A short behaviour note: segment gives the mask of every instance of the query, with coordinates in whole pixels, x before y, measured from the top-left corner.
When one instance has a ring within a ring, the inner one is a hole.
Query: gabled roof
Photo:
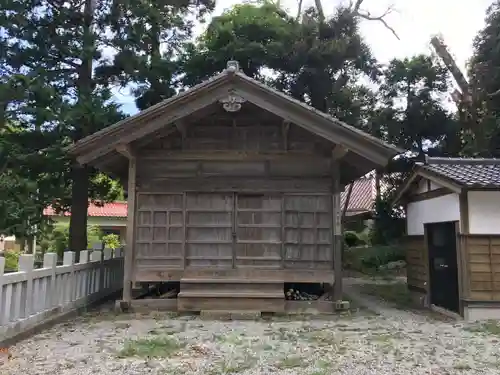
[[[225,98],[231,93],[239,96],[249,102],[284,119],[335,143],[343,146],[365,159],[367,163],[373,163],[384,166],[390,159],[403,151],[337,119],[313,108],[249,77],[237,69],[237,64],[230,62],[227,69],[220,74],[192,88],[93,134],[79,141],[68,149],[69,153],[74,156],[82,163],[92,164],[94,160],[115,151],[118,146],[130,143],[174,123],[189,115]]]
[[[88,209],[88,216],[93,217],[104,217],[127,218],[127,202],[123,202],[115,201],[117,202],[106,203],[102,206],[98,206],[92,203],[89,204]],[[64,216],[68,217],[72,214],[69,212],[56,213],[53,208],[49,206],[42,211],[45,216]]]
[[[413,184],[422,178],[428,179],[454,192],[459,193],[463,190],[484,189],[500,189],[500,159],[468,158],[454,158],[426,157],[424,164],[416,164],[412,173],[405,183],[401,187],[395,197],[394,203],[398,203],[403,196],[407,193]]]

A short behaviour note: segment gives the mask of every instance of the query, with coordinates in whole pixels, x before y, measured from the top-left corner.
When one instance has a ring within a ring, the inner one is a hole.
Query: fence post
[[[89,268],[85,268],[80,271],[80,282],[79,293],[78,297],[81,298],[86,297],[89,293],[89,283],[91,278],[89,276]],[[89,260],[89,251],[87,250],[81,250],[80,253],[79,264],[87,264]]]
[[[19,258],[19,271],[25,272],[27,280],[26,283],[26,289],[24,305],[24,312],[21,312],[23,318],[28,318],[32,314],[34,294],[33,296],[33,279],[34,257],[32,254],[22,254]]]
[[[48,292],[46,297],[45,295],[46,303],[46,308],[50,309],[56,306],[57,296],[56,276],[57,258],[57,253],[45,253],[43,261],[43,268],[51,268],[50,284],[48,287]]]
[[[75,252],[73,251],[65,251],[63,257],[63,266],[70,266],[70,271],[67,275],[68,279],[67,283],[65,285],[65,293],[64,291],[65,301],[63,302],[70,304],[73,300],[75,282],[74,277],[74,272]]]
[[[94,287],[92,291],[92,293],[98,293],[101,287],[102,260],[102,252],[100,251],[93,251],[91,255],[91,261],[95,262],[97,261],[99,262],[98,266],[100,266],[96,269],[94,269],[95,271],[94,275],[96,275],[95,279],[93,281]]]
[[[10,301],[11,300],[7,301],[6,295],[4,295],[3,290],[3,281],[4,277],[3,277],[5,269],[5,259],[4,257],[0,257],[0,325],[2,325],[3,317],[5,314],[6,307],[10,310]]]
[[[104,288],[106,289],[110,289],[111,285],[111,279],[113,272],[112,265],[114,264],[110,261],[112,258],[112,249],[109,248],[105,248],[103,252],[103,260],[109,262],[105,262],[104,275]]]

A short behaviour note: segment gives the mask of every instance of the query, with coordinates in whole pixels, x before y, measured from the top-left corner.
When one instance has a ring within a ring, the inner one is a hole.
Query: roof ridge
[[[426,165],[446,164],[475,165],[483,164],[492,165],[500,165],[500,159],[496,158],[471,158],[449,157],[426,157]]]

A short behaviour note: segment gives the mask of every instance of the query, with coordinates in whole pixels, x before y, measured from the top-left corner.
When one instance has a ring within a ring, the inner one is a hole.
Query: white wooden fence
[[[34,269],[34,255],[21,255],[19,259],[19,272],[4,274],[5,258],[0,258],[0,340],[4,340],[35,327],[40,324],[100,299],[121,289],[123,284],[123,258],[122,249],[105,249],[101,251],[80,251],[80,263],[75,263],[75,253],[71,251],[64,252],[63,265],[57,266],[57,255],[53,253],[44,254],[43,268]]]

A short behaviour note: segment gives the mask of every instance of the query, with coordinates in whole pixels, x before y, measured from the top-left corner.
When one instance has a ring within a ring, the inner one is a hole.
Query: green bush
[[[48,228],[41,236],[39,243],[40,249],[42,253],[53,252],[57,254],[58,258],[62,258],[64,251],[68,248],[69,238],[69,226],[65,225],[57,225]]]
[[[402,247],[394,246],[374,246],[370,247],[363,247],[355,248],[355,247],[346,249],[344,253],[344,266],[351,269],[362,272],[369,270],[376,270],[380,268],[380,266],[385,265],[390,262],[396,261],[405,260],[405,252]]]
[[[119,236],[115,234],[109,234],[102,237],[102,241],[104,242],[105,248],[114,249],[121,247]]]
[[[103,241],[103,233],[101,229],[97,226],[89,226],[87,230],[87,239],[88,247],[93,247],[91,246],[95,243],[99,243]]]
[[[49,252],[53,252],[57,253],[59,258],[61,259],[65,250],[69,249],[69,225],[63,224],[57,224],[48,228],[42,234],[39,241],[39,245],[42,253]],[[104,238],[102,231],[98,226],[89,226],[87,232],[87,242],[89,247],[98,242],[102,242]],[[112,239],[108,240],[112,242]]]
[[[8,271],[13,272],[18,271],[18,265],[19,257],[20,253],[16,251],[6,251],[4,252],[5,262],[5,271]]]
[[[361,241],[357,233],[353,231],[345,231],[344,234],[344,240],[345,244],[349,247],[358,246],[361,244]]]

